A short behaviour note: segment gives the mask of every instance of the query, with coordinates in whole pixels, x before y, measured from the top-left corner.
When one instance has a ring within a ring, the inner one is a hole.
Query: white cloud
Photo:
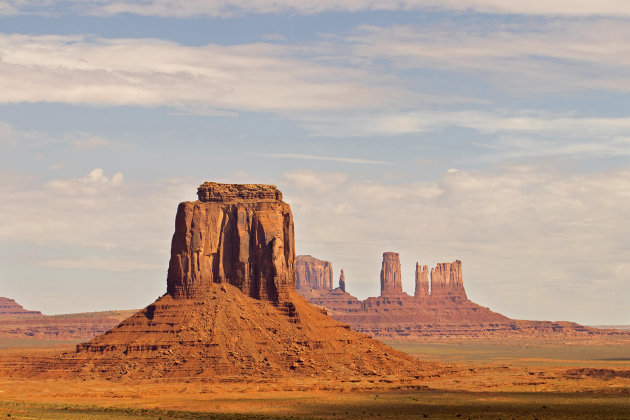
[[[630,26],[625,20],[606,19],[566,20],[495,25],[491,24],[459,25],[441,23],[423,26],[399,25],[384,27],[363,25],[356,34],[348,37],[346,41],[354,45],[351,56],[372,60],[389,60],[396,68],[429,68],[460,72],[464,71],[511,92],[528,95],[533,93],[591,89],[626,92],[630,89],[630,46],[623,41],[630,36]]]
[[[81,104],[132,105],[149,107],[163,105],[192,109],[198,106],[203,110],[211,108],[269,112],[309,110],[335,110],[349,108],[363,108],[377,101],[387,104],[399,99],[402,94],[395,89],[379,87],[369,74],[355,68],[319,64],[300,53],[298,49],[269,44],[250,44],[230,46],[209,45],[198,47],[189,47],[170,42],[151,39],[98,39],[75,36],[54,36],[0,35],[0,99],[3,103],[26,102],[55,102]]]
[[[137,0],[133,1],[113,0],[69,0],[61,3],[44,0],[10,0],[0,3],[0,14],[6,15],[20,13],[53,14],[79,13],[106,16],[127,13],[151,16],[178,17],[207,16],[230,17],[248,14],[312,14],[335,11],[344,12],[399,10],[445,10],[449,11],[509,14],[586,16],[595,15],[630,16],[630,7],[625,0],[600,0],[596,2],[589,0],[532,0],[525,2],[515,2],[499,0],[346,0],[341,2],[329,0],[304,0],[298,1],[284,0],[190,0],[183,2],[172,0]]]
[[[128,260],[116,258],[105,258],[98,256],[91,256],[83,258],[57,259],[46,259],[36,262],[40,267],[81,269],[111,271],[155,270],[165,269],[163,264],[150,264],[134,260]]]
[[[276,153],[275,153],[261,155],[264,157],[286,159],[309,160],[334,161],[339,162],[357,164],[366,164],[387,165],[391,164],[390,162],[375,160],[363,159],[357,158],[339,157],[321,156],[305,154]]]
[[[123,174],[118,172],[108,176],[102,169],[96,168],[84,176],[76,178],[55,178],[44,182],[30,181],[22,175],[1,174],[0,193],[4,198],[0,203],[0,212],[3,216],[0,226],[0,242],[26,243],[37,246],[62,248],[69,247],[104,250],[116,250],[121,253],[144,251],[145,255],[166,254],[170,237],[175,203],[192,198],[189,191],[194,191],[194,186],[183,180],[160,180],[153,184],[139,185],[125,182]],[[156,247],[156,243],[163,243],[163,249]]]
[[[283,190],[294,212],[298,252],[333,261],[335,271],[343,267],[352,293],[361,297],[378,294],[378,273],[381,253],[385,251],[401,251],[405,289],[413,292],[413,268],[416,261],[426,264],[462,259],[468,294],[481,303],[510,316],[533,319],[570,319],[584,323],[618,319],[628,323],[627,313],[623,314],[630,288],[626,272],[618,270],[630,251],[630,226],[626,222],[630,209],[630,170],[624,169],[582,174],[565,174],[550,167],[503,166],[497,173],[450,170],[435,182],[419,182],[393,185],[370,180],[354,180],[342,174],[296,171],[286,175]]]
[[[74,146],[79,149],[93,149],[108,145],[109,141],[103,138],[99,137],[87,137],[79,139],[73,141]]]
[[[484,134],[520,134],[537,135],[540,139],[551,138],[569,140],[576,139],[623,139],[630,134],[630,117],[609,118],[603,117],[581,117],[529,111],[474,111],[425,111],[390,113],[376,113],[320,114],[313,116],[304,116],[301,124],[314,135],[321,136],[351,137],[358,136],[390,136],[403,134],[440,131],[449,126],[470,128]],[[628,143],[622,140],[614,140],[620,148]]]

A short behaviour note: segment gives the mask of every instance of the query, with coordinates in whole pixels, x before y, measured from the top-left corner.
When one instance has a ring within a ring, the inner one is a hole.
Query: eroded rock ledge
[[[282,194],[275,185],[255,184],[227,184],[212,182],[205,182],[199,186],[197,193],[200,202],[224,202],[252,200],[259,201],[282,201]]]

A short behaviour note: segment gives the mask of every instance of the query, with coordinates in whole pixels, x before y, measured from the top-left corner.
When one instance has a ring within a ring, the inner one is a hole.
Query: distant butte
[[[394,252],[384,252],[380,278],[381,294],[377,297],[370,297],[362,301],[347,292],[345,275],[342,270],[339,288],[315,287],[297,289],[308,301],[324,308],[332,318],[348,324],[356,331],[365,333],[374,337],[386,339],[412,339],[458,337],[472,337],[559,336],[628,335],[620,330],[590,328],[571,322],[558,322],[514,320],[470,301],[467,297],[463,282],[462,263],[458,260],[451,263],[440,263],[429,271],[428,266],[416,263],[415,278],[415,291],[413,297],[404,292],[402,288],[399,254]],[[298,256],[297,261],[298,266],[304,266],[298,273],[298,284],[302,272],[309,272],[311,264],[331,266],[329,262]],[[308,284],[323,284],[319,279],[310,277]]]
[[[5,317],[11,317],[36,316],[40,316],[43,314],[39,311],[33,311],[24,309],[23,307],[12,299],[4,297],[0,297],[0,318]]]

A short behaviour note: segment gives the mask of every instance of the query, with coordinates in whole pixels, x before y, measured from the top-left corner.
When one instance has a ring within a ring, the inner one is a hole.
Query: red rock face
[[[302,289],[329,290],[333,288],[332,271],[332,265],[330,262],[317,259],[309,255],[301,255],[296,257],[297,277],[297,289]]]
[[[429,271],[427,265],[421,266],[416,262],[415,281],[415,289],[414,298],[429,298]]]
[[[381,296],[397,295],[402,293],[401,268],[399,254],[392,252],[384,252],[383,257],[382,268],[380,277],[381,283]]]
[[[290,207],[278,199],[281,195],[274,186],[248,185],[233,185],[206,183],[199,188],[199,195],[204,201],[184,202],[179,205],[177,213],[167,280],[167,292],[174,298],[198,298],[208,291],[213,283],[228,283],[238,288],[248,296],[277,303],[283,300],[289,291],[295,289],[294,227]]]
[[[462,265],[461,261],[458,260],[452,263],[439,263],[435,268],[431,270],[431,297],[436,299],[443,298],[449,299],[455,302],[468,300],[463,286]]]

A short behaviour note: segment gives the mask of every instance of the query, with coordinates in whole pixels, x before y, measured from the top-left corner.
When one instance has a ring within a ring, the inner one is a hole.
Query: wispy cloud
[[[293,47],[265,44],[248,44],[229,46],[209,45],[198,47],[188,47],[171,42],[152,39],[105,39],[76,36],[50,36],[0,35],[0,103],[30,102],[53,102],[79,104],[129,105],[148,107],[166,105],[186,110],[215,108],[225,110],[272,112],[327,110],[341,110],[351,108],[365,108],[378,101],[383,104],[394,103],[406,95],[403,90],[379,85],[378,77],[358,68],[319,64]]]
[[[491,24],[456,25],[449,23],[419,26],[409,25],[377,26],[363,25],[355,35],[347,37],[346,41],[353,45],[350,56],[373,60],[387,60],[398,69],[419,68],[430,68],[451,71],[481,72],[490,83],[507,91],[526,94],[572,90],[595,89],[627,92],[630,88],[630,46],[623,41],[630,36],[630,26],[626,20],[603,19],[573,20],[534,21],[523,24],[503,24],[499,26]]]
[[[83,269],[109,271],[122,271],[145,270],[164,270],[164,264],[150,264],[134,260],[128,260],[117,258],[93,256],[82,258],[58,259],[45,259],[37,262],[37,266],[57,268]]]
[[[123,174],[119,172],[108,174],[101,168],[95,168],[82,177],[54,177],[45,181],[28,180],[23,176],[6,173],[0,174],[0,193],[4,198],[0,203],[0,214],[4,215],[0,223],[0,243],[13,241],[41,246],[68,247],[81,247],[97,249],[117,249],[123,253],[140,249],[153,249],[160,238],[166,242],[172,233],[170,229],[174,204],[189,197],[194,187],[180,180],[163,180],[155,185],[149,184],[139,185],[125,181]],[[152,203],[152,210],[147,212],[147,202]]]
[[[386,165],[390,165],[390,162],[376,160],[362,159],[358,158],[338,157],[321,156],[305,154],[294,154],[274,153],[261,155],[264,157],[273,158],[289,159],[308,160],[333,161],[346,163],[359,164],[367,164]]]
[[[173,0],[90,0],[69,0],[62,2],[52,2],[44,0],[8,0],[0,4],[0,13],[5,15],[21,13],[38,14],[89,14],[105,16],[127,13],[142,15],[172,17],[210,16],[226,18],[248,14],[314,14],[328,12],[391,11],[407,11],[414,10],[467,12],[472,11],[481,13],[567,16],[589,16],[593,15],[630,16],[630,8],[625,0],[600,0],[596,2],[585,0],[555,0],[551,1],[539,0],[532,0],[525,2],[514,2],[499,0],[354,0],[350,1],[312,0],[293,1],[289,0],[191,0],[184,2]]]
[[[306,129],[315,135],[344,137],[378,135],[394,135],[427,132],[436,132],[450,126],[470,128],[484,134],[511,133],[535,133],[546,137],[579,138],[607,138],[630,135],[630,117],[612,118],[598,118],[580,117],[540,111],[514,111],[498,110],[492,111],[445,111],[441,112],[427,111],[392,113],[338,114],[320,114],[309,117],[304,116],[302,123]]]
[[[74,146],[79,149],[93,149],[105,146],[109,144],[109,141],[103,138],[99,137],[88,137],[86,138],[78,139],[73,141]]]

